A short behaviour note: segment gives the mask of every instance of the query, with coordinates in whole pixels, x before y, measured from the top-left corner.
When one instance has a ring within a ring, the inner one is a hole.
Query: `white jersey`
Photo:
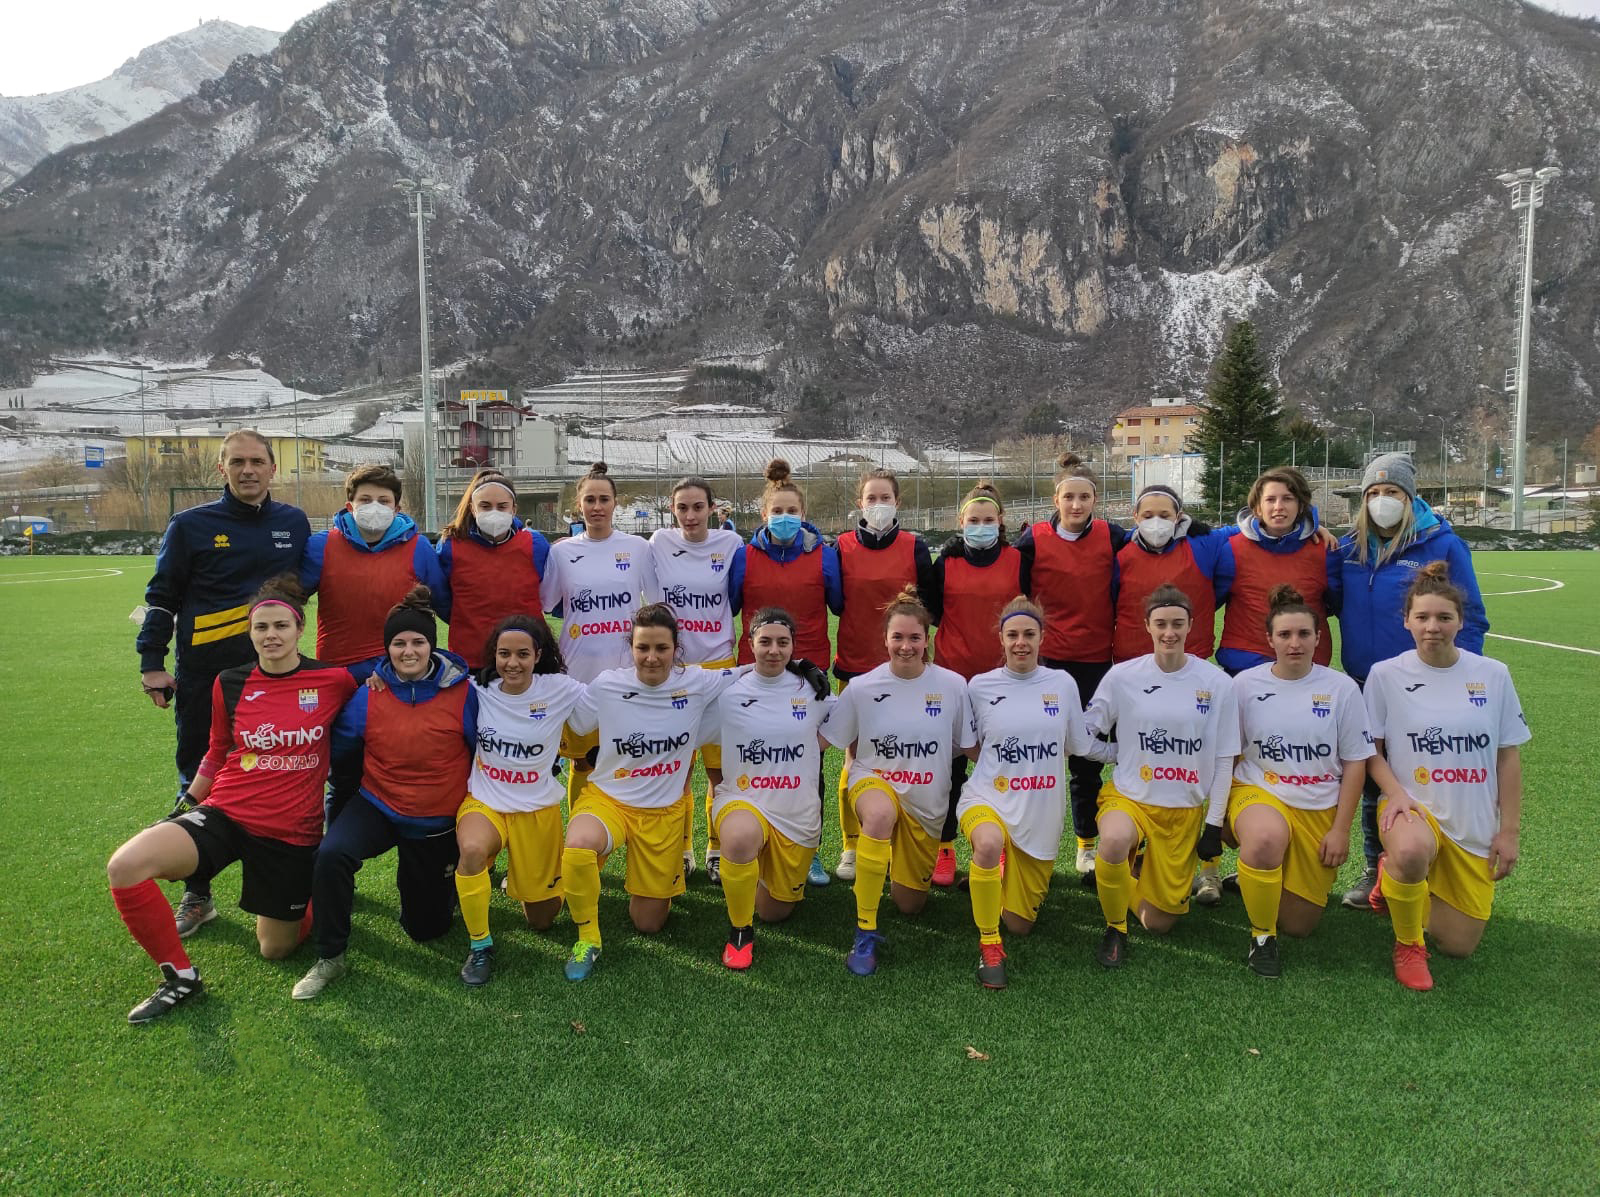
[[[795,842],[814,849],[820,842],[822,814],[817,789],[823,749],[817,737],[822,723],[837,701],[832,695],[818,700],[810,684],[790,672],[768,680],[749,668],[722,692],[713,707],[716,738],[721,743],[723,779],[712,800],[714,820],[730,802],[746,802],[761,812],[776,830]]]
[[[551,547],[547,570],[541,582],[541,600],[547,612],[561,608],[564,619],[560,641],[568,675],[588,683],[605,670],[632,666],[629,641],[634,613],[644,604],[655,600],[658,593],[649,543],[633,534],[614,532],[604,540],[591,540],[586,532],[557,542]]]
[[[732,680],[733,670],[711,671],[695,667],[675,667],[665,682],[653,687],[641,683],[633,666],[605,671],[592,681],[567,723],[579,736],[598,729],[598,758],[591,780],[619,803],[640,808],[666,808],[682,797],[692,755],[706,740],[707,713],[717,695]]]
[[[1264,789],[1290,807],[1303,810],[1321,810],[1337,807],[1344,762],[1366,760],[1376,753],[1361,692],[1351,677],[1316,664],[1305,678],[1289,682],[1274,676],[1271,662],[1242,671],[1233,679],[1240,720],[1242,754],[1233,771],[1236,782]]]
[[[1446,670],[1427,666],[1413,650],[1373,665],[1364,693],[1373,736],[1384,742],[1384,752],[1392,771],[1414,800],[1431,812],[1449,838],[1472,854],[1486,858],[1499,825],[1497,749],[1523,744],[1532,738],[1507,667],[1499,661],[1461,650],[1457,663]]]
[[[967,687],[981,749],[974,770],[965,783],[957,809],[962,813],[976,806],[989,806],[1000,816],[1012,841],[1025,854],[1039,860],[1054,860],[1058,853],[1066,809],[1066,757],[1080,754],[1089,745],[1077,686],[1070,674],[1041,666],[1022,676],[1003,667],[974,677]]]
[[[682,660],[696,664],[728,662],[735,658],[735,630],[730,581],[735,557],[743,548],[743,539],[735,532],[724,529],[709,530],[705,541],[697,544],[687,541],[678,529],[658,529],[649,540],[654,571],[662,600],[678,618]]]
[[[856,754],[847,777],[850,785],[871,777],[879,777],[895,791],[905,812],[915,817],[927,835],[939,838],[946,817],[954,753],[976,744],[975,729],[965,681],[951,670],[930,663],[919,678],[907,680],[896,678],[887,662],[850,681],[821,728],[829,742],[841,748],[856,743]]]
[[[1191,654],[1177,672],[1164,673],[1150,654],[1114,665],[1099,685],[1086,714],[1088,729],[1092,737],[1116,729],[1117,757],[1111,781],[1122,795],[1145,804],[1173,808],[1206,806],[1217,757],[1236,757],[1240,748],[1239,723],[1232,682],[1220,668]]]
[[[500,678],[478,689],[477,743],[469,787],[470,795],[497,812],[512,813],[538,810],[558,804],[565,788],[552,774],[565,722],[586,694],[584,684],[563,674],[535,675],[527,691],[516,695],[505,694]]]

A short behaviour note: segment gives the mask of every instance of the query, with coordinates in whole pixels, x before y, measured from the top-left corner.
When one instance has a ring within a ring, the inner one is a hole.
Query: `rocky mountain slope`
[[[201,83],[219,76],[240,54],[267,54],[277,43],[280,33],[213,20],[149,46],[104,79],[56,92],[31,96],[0,97],[0,188],[9,185],[44,157],[66,147],[103,138],[133,124],[196,90]]]
[[[151,352],[257,354],[277,375],[336,382],[415,369],[415,247],[396,177],[425,174],[443,186],[432,242],[438,354],[495,354],[513,374],[535,380],[595,355],[642,364],[706,355],[763,365],[780,401],[829,424],[981,442],[1043,412],[1087,430],[1133,399],[1196,390],[1229,318],[1256,319],[1290,403],[1351,428],[1375,405],[1392,429],[1436,437],[1439,416],[1462,425],[1503,419],[1502,372],[1512,359],[1516,224],[1494,174],[1517,165],[1561,165],[1539,232],[1534,429],[1600,418],[1596,199],[1600,197],[1600,36],[1593,26],[1501,0],[877,0],[340,0],[298,24],[267,58],[244,58],[193,97],[108,140],[57,155],[0,197],[0,274],[20,281],[28,338],[131,339]]]

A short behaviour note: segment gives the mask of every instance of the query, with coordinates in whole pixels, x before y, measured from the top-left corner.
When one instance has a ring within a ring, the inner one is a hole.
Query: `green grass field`
[[[1504,885],[1480,953],[1466,962],[1435,958],[1432,994],[1404,992],[1390,978],[1386,922],[1334,908],[1313,940],[1284,944],[1285,978],[1264,983],[1241,965],[1246,929],[1238,897],[1192,915],[1164,942],[1136,932],[1128,968],[1106,975],[1090,956],[1102,922],[1095,898],[1064,867],[1031,939],[1010,939],[1012,987],[982,992],[972,979],[977,942],[964,892],[936,892],[920,921],[884,913],[890,951],[878,977],[857,980],[841,967],[854,919],[847,886],[814,891],[789,925],[759,932],[756,968],[737,977],[717,963],[726,923],[719,892],[698,878],[658,938],[631,932],[613,860],[602,905],[608,952],[592,981],[576,987],[561,978],[571,923],[534,935],[501,895],[493,907],[499,970],[487,989],[467,993],[454,976],[466,952],[464,931],[419,948],[396,925],[392,860],[360,876],[351,976],[314,1004],[289,1000],[310,950],[278,964],[261,961],[230,870],[216,884],[223,915],[190,942],[209,991],[195,1006],[147,1028],[128,1027],[124,1012],[153,988],[156,973],[115,916],[102,869],[110,850],[170,802],[171,722],[138,692],[128,613],[141,596],[150,559],[41,558],[0,561],[4,840],[7,1044],[0,1070],[0,1190],[11,1192],[929,1193],[972,1190],[1149,1193],[1596,1192],[1600,1187],[1600,911],[1596,656],[1495,638],[1488,651],[1510,663],[1536,737],[1527,750],[1522,865]],[[1600,651],[1600,554],[1502,553],[1478,555],[1485,592],[1566,587],[1487,599],[1496,633]]]

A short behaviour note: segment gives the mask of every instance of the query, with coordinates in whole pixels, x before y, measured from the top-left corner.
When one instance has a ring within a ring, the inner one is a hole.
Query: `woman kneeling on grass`
[[[1467,595],[1451,582],[1447,565],[1435,561],[1419,571],[1406,593],[1403,618],[1417,648],[1373,665],[1364,694],[1378,753],[1370,769],[1384,796],[1378,816],[1383,850],[1371,905],[1381,911],[1386,905],[1395,931],[1394,970],[1398,983],[1415,990],[1432,989],[1424,927],[1445,956],[1467,957],[1478,947],[1490,915],[1496,883],[1509,875],[1518,860],[1522,785],[1520,745],[1532,738],[1511,678],[1503,663],[1455,647],[1469,613]]]
[[[712,794],[712,822],[723,851],[722,882],[731,928],[721,961],[732,970],[749,969],[753,956],[753,915],[771,924],[788,918],[805,893],[808,871],[821,838],[821,810],[815,799],[823,754],[819,726],[835,702],[826,675],[812,662],[793,659],[796,621],[783,609],[765,608],[749,618],[754,667],[721,692],[709,717],[721,750],[718,767],[706,766]]]
[[[974,723],[965,681],[957,673],[927,662],[930,614],[909,586],[885,609],[882,633],[889,660],[852,680],[823,725],[823,735],[836,746],[850,749],[846,796],[860,827],[853,886],[857,909],[857,932],[845,966],[862,977],[876,972],[879,944],[877,920],[886,875],[891,881],[892,896],[901,914],[916,915],[925,905],[947,810],[953,755],[975,745]]]
[[[452,878],[458,857],[454,831],[456,812],[465,796],[477,730],[477,695],[461,658],[436,648],[437,625],[427,586],[417,586],[390,612],[383,629],[387,655],[378,662],[372,680],[352,698],[334,729],[338,740],[333,819],[316,857],[314,885],[314,931],[319,958],[291,992],[296,1000],[314,999],[349,970],[344,956],[350,936],[356,873],[369,861],[396,849],[401,926],[416,943],[438,938],[450,928],[456,896]]]
[[[1066,815],[1066,762],[1089,747],[1076,682],[1065,672],[1038,666],[1045,621],[1040,607],[1019,595],[1001,609],[998,627],[1004,666],[975,677],[969,684],[969,699],[976,718],[979,746],[967,752],[977,763],[958,804],[961,826],[973,846],[968,888],[980,938],[979,982],[987,988],[1004,988],[1007,982],[1000,929],[1002,921],[1014,935],[1030,933],[1049,887]]]
[[[650,935],[664,927],[674,897],[684,892],[683,818],[690,801],[683,782],[695,752],[706,740],[707,712],[733,673],[684,666],[678,658],[679,639],[677,619],[665,604],[648,604],[634,614],[628,639],[633,665],[599,673],[567,722],[576,736],[598,735],[597,763],[573,803],[561,863],[567,903],[579,936],[564,970],[569,981],[582,981],[592,973],[603,947],[598,916],[601,866],[612,850],[627,845],[626,882],[633,925]]]
[[[461,978],[468,987],[486,984],[492,975],[494,944],[489,930],[490,866],[504,846],[508,854],[505,893],[522,904],[527,924],[539,932],[549,929],[562,903],[561,872],[563,833],[560,805],[564,787],[553,773],[565,722],[587,691],[583,684],[565,675],[562,656],[547,623],[541,616],[518,614],[503,618],[490,634],[483,653],[487,663],[477,678],[477,743],[467,796],[456,813],[456,839],[460,855],[454,879],[470,943]]]
[[[1088,707],[1089,757],[1115,762],[1112,778],[1102,789],[1099,802],[1096,886],[1107,926],[1095,957],[1106,968],[1118,968],[1126,961],[1130,909],[1149,933],[1165,934],[1188,909],[1195,860],[1218,856],[1234,761],[1239,749],[1239,722],[1231,680],[1220,668],[1184,650],[1193,616],[1188,595],[1172,585],[1160,585],[1143,600],[1144,622],[1154,652],[1112,666]],[[1145,844],[1137,878],[1131,866],[1141,841]],[[1115,744],[1098,739],[1115,729]]]
[[[1350,835],[1373,747],[1362,696],[1353,680],[1314,661],[1321,652],[1318,615],[1294,588],[1283,583],[1270,590],[1265,626],[1276,661],[1246,669],[1234,679],[1243,745],[1229,797],[1229,838],[1239,849],[1238,881],[1252,933],[1246,959],[1250,968],[1263,978],[1280,976],[1277,933],[1306,937],[1319,925],[1332,883],[1349,853]]]
[[[204,988],[180,941],[171,909],[154,878],[184,879],[199,871],[209,877],[238,859],[244,872],[240,908],[257,915],[257,940],[264,959],[285,958],[304,939],[304,922],[312,890],[313,861],[323,828],[323,790],[331,761],[329,728],[358,685],[346,670],[300,656],[297,646],[305,624],[302,600],[291,579],[271,581],[255,598],[249,610],[249,631],[257,662],[224,671],[214,682],[210,747],[188,791],[199,805],[137,834],[115,852],[106,866],[113,899],[130,933],[158,965],[164,979],[155,993],[128,1013],[130,1023],[151,1022]]]

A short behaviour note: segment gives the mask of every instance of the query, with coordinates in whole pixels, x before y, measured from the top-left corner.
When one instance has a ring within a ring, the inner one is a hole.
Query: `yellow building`
[[[189,429],[180,428],[142,435],[130,435],[125,438],[129,469],[141,468],[148,455],[154,468],[186,458],[213,464],[218,460],[223,440],[231,430],[207,425]],[[327,468],[325,442],[303,436],[299,438],[268,433],[263,436],[271,446],[280,479],[292,477],[297,467],[302,478],[319,478]]]
[[[1110,458],[1116,466],[1125,466],[1131,458],[1182,453],[1188,436],[1197,427],[1201,413],[1201,408],[1181,397],[1155,398],[1148,404],[1128,407],[1117,413],[1110,434]]]

